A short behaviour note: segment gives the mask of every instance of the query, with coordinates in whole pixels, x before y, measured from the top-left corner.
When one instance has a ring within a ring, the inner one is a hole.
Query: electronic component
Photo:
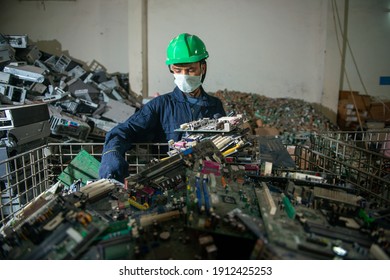
[[[19,57],[24,60],[33,65],[43,69],[49,72],[49,68],[47,67],[41,62],[38,60],[42,57],[42,53],[41,52],[36,45],[33,45],[29,46],[23,50],[18,52],[18,57]]]
[[[261,136],[256,139],[259,144],[259,158],[263,161],[271,162],[275,167],[279,168],[290,169],[296,169],[295,163],[288,152],[286,148],[279,137],[267,136]]]
[[[85,122],[73,116],[67,115],[64,113],[57,110],[51,106],[49,107],[51,115],[50,118],[50,128],[52,134],[57,135],[66,136],[75,139],[81,140],[85,140],[88,136],[91,129],[89,125]]]
[[[26,35],[4,35],[4,36],[7,40],[10,45],[14,48],[26,48],[28,44],[28,36]]]
[[[110,180],[104,179],[100,179],[85,186],[80,189],[81,193],[87,196],[89,201],[93,201],[102,196],[106,194],[115,188],[115,183]]]
[[[68,203],[64,198],[57,196],[43,205],[32,215],[19,224],[14,234],[13,238],[18,239],[20,244],[23,244],[22,250],[11,251],[9,255],[9,259],[75,259],[91,244],[98,235],[102,233],[107,226],[99,220],[95,219],[87,212],[81,210]]]
[[[37,82],[41,83],[44,82],[45,76],[44,77],[45,71],[45,70],[41,68],[35,66],[29,65],[21,65],[17,66],[11,65],[7,65],[9,66],[5,66],[3,70],[5,73],[9,73],[14,75],[21,79],[28,81]]]
[[[79,78],[85,74],[87,72],[80,66],[78,65],[76,66],[70,70],[68,71],[68,75],[72,77],[73,78],[77,78],[75,79]]]
[[[5,73],[0,71],[0,83],[7,84],[9,83],[11,78],[11,74]]]
[[[85,100],[81,99],[77,99],[74,101],[69,100],[60,102],[55,105],[59,106],[67,112],[74,114],[87,114],[91,115],[98,107],[98,105],[92,102]]]
[[[269,214],[271,215],[275,215],[277,210],[277,208],[273,198],[267,185],[264,181],[260,184],[262,185],[262,190],[257,189],[255,190],[256,194],[257,197],[259,201],[265,201],[267,206],[269,210]],[[260,199],[259,195],[263,196],[263,199]]]
[[[61,73],[65,72],[66,68],[68,67],[72,60],[68,57],[64,55],[61,55],[54,65],[54,69],[58,72]]]
[[[123,122],[128,119],[127,118],[135,113],[136,109],[135,107],[128,105],[125,103],[117,101],[112,99],[108,99],[105,109],[105,112],[101,115],[104,117],[114,121],[115,122],[119,123]]]
[[[46,104],[31,104],[33,105],[11,106],[0,108],[0,131],[5,131],[8,139],[1,139],[11,146],[21,145],[50,136],[49,119],[49,111]]]
[[[1,63],[14,60],[15,56],[15,52],[14,48],[10,45],[5,37],[1,34],[0,35],[0,63]]]
[[[7,99],[15,105],[25,104],[24,103],[26,97],[27,91],[25,88],[10,85],[4,84],[0,84],[0,94],[4,95]]]
[[[243,115],[239,114],[235,116],[222,117],[215,119],[205,118],[191,122],[187,123],[181,124],[179,129],[174,130],[182,132],[184,131],[199,132],[230,132],[236,129],[246,121]]]

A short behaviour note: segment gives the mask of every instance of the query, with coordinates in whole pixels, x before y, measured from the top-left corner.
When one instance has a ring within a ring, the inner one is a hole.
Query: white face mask
[[[202,85],[202,81],[201,80],[202,76],[194,76],[179,74],[174,74],[175,79],[174,81],[175,83],[182,92],[189,93],[193,92],[195,90]]]

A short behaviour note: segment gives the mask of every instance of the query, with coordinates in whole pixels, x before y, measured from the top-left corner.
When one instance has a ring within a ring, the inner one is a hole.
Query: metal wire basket
[[[344,186],[353,189],[367,199],[373,200],[385,207],[390,207],[390,130],[383,130],[379,131],[330,132],[311,136],[310,144],[297,146],[295,152],[295,158],[297,165],[300,169],[332,174],[336,180],[332,183]]]
[[[50,143],[9,158],[0,162],[0,192],[1,196],[0,205],[0,227],[4,224],[27,204],[42,193],[50,188],[53,184],[57,182],[58,177],[68,166],[71,161],[78,155],[81,150],[85,150],[100,162],[103,148],[103,143]],[[129,163],[129,168],[131,173],[137,173],[149,162],[154,159],[159,159],[167,156],[166,151],[167,144],[134,144],[134,148],[126,154],[126,159]]]

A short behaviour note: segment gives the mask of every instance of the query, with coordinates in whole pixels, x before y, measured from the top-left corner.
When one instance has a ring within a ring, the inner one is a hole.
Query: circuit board
[[[108,225],[95,218],[87,212],[75,207],[59,196],[56,196],[47,203],[36,213],[21,225],[17,230],[13,238],[19,239],[19,245],[13,251],[12,249],[7,257],[11,259],[77,259],[105,229]]]

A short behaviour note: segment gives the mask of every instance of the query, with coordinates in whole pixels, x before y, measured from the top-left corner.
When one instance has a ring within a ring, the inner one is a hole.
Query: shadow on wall
[[[58,56],[65,53],[62,50],[62,48],[61,43],[57,40],[45,40],[43,41],[38,41],[36,42],[32,41],[31,44],[33,44],[37,46],[39,50]],[[69,52],[67,51],[66,51],[67,53]]]

